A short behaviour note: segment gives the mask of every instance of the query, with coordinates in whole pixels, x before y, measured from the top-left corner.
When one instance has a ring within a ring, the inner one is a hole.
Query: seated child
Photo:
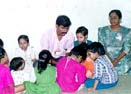
[[[95,90],[105,89],[110,88],[116,86],[118,81],[118,77],[117,72],[113,66],[113,65],[109,60],[107,56],[105,55],[105,51],[103,45],[101,43],[97,42],[93,42],[89,47],[88,54],[91,59],[94,60],[94,76],[93,78],[89,78],[85,81],[85,85],[88,89],[89,92]]]
[[[25,77],[29,76],[27,75],[29,74],[24,71],[23,70],[25,66],[25,62],[23,58],[19,57],[15,57],[11,60],[10,64],[10,68],[11,72],[15,85],[23,84],[24,81],[29,80]],[[16,93],[19,94],[24,94],[24,92],[19,92],[21,93]]]
[[[71,56],[66,57],[62,57],[58,62],[56,65],[57,71],[57,76],[56,80],[62,91],[62,94],[67,93],[71,94],[71,93],[75,94],[75,93],[78,89],[81,84],[84,83],[85,79],[86,81],[86,74],[85,76],[86,71],[84,66],[80,64],[80,63],[82,59],[83,54],[84,56],[85,50],[83,49],[81,49],[81,45],[75,47],[71,50],[70,55]]]
[[[90,45],[92,42],[90,40],[86,40],[88,39],[88,29],[86,27],[83,26],[79,27],[76,31],[76,36],[77,40],[75,41],[74,42],[74,46],[78,46],[80,44],[84,42],[88,45]]]
[[[38,65],[36,64],[37,66],[35,68],[36,79],[37,79],[35,83],[29,81],[25,81],[24,84],[16,86],[15,89],[15,93],[20,92],[24,90],[25,90],[26,94],[59,94],[61,91],[56,82],[56,70],[54,66],[51,66],[52,60],[53,58],[51,54],[48,50],[42,50],[39,54]]]
[[[8,58],[6,51],[1,47],[0,48],[0,94],[14,94],[14,82],[12,77],[11,74],[9,67],[7,66]]]
[[[35,82],[36,79],[33,66],[33,62],[35,62],[36,58],[36,54],[33,47],[30,46],[30,44],[29,39],[27,35],[20,35],[18,38],[19,49],[18,47],[15,52],[15,56],[13,57],[22,57],[23,58],[25,62],[25,66],[23,70],[24,71],[29,74],[27,76],[26,74],[26,79],[28,80],[24,80],[26,81],[29,80],[28,81]]]
[[[19,57],[15,57],[11,60],[10,64],[10,68],[12,76],[14,80],[16,86],[17,85],[21,84],[25,81],[29,79],[26,79],[26,77],[28,74],[24,71],[23,70],[25,66],[25,62],[23,58]]]

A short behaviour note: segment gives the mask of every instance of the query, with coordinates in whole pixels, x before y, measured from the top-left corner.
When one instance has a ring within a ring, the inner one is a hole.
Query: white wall
[[[122,12],[123,16],[122,25],[129,27],[131,27],[131,1],[129,0],[0,0],[0,38],[2,38],[5,44],[5,49],[7,50],[9,57],[11,57],[13,53],[15,48],[18,47],[17,39],[20,34],[26,34],[29,36],[30,40],[30,44],[36,48],[37,52],[41,51],[40,50],[40,40],[42,33],[48,29],[48,28],[56,26],[55,25],[55,21],[57,16],[63,14],[69,16],[72,22],[72,25],[70,29],[74,34],[75,35],[76,28],[82,25],[86,26],[89,30],[89,39],[93,41],[97,41],[97,28],[101,26],[104,26],[109,24],[108,19],[108,13],[113,9],[120,9]]]

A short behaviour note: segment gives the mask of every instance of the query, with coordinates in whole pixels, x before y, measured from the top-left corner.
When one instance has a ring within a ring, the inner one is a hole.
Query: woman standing
[[[119,10],[112,10],[109,14],[109,20],[111,25],[105,26],[98,29],[99,33],[98,31],[98,41],[102,43],[106,51],[106,53],[112,62],[114,66],[117,70],[119,75],[123,75],[124,74],[129,73],[129,69],[131,68],[131,57],[130,59],[131,55],[131,30],[128,28],[120,25],[122,17],[121,11]]]

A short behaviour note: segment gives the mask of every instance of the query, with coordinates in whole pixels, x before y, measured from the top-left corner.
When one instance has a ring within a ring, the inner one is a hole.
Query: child
[[[15,83],[15,85],[23,84],[24,80],[25,81],[29,79],[25,79],[27,78],[25,77],[29,75],[25,72],[23,70],[25,66],[25,62],[23,58],[19,57],[15,57],[11,60],[10,64],[10,68],[13,79]],[[24,92],[19,92],[21,93],[17,93],[20,94],[24,94]]]
[[[1,47],[0,48],[0,94],[14,94],[14,82],[12,77],[11,74],[10,70],[7,65],[8,59],[8,57],[5,50]]]
[[[86,60],[82,62],[82,65],[85,66],[86,70],[86,77],[91,78],[93,77],[94,73],[94,62],[87,54],[87,56]]]
[[[29,44],[29,39],[27,35],[20,35],[18,38],[18,40],[19,48],[17,48],[15,53],[15,57],[22,57],[25,61],[25,66],[23,70],[24,71],[26,71],[24,72],[29,74],[26,76],[26,78],[29,82],[30,81],[34,82],[36,80],[34,71],[33,66],[33,61],[34,63],[36,59],[36,55],[34,50],[32,46],[31,48]]]
[[[84,42],[89,45],[92,43],[90,40],[87,40],[88,36],[88,29],[86,27],[82,26],[80,27],[76,30],[76,36],[77,40],[75,41],[74,42],[74,46],[78,46],[80,44]]]
[[[4,47],[4,44],[1,38],[0,40],[0,47],[4,48],[2,47]]]
[[[83,67],[80,63],[82,59],[82,56],[84,56],[84,52],[85,52],[83,48],[82,50],[80,45],[75,47],[71,50],[70,55],[71,56],[66,57],[62,57],[58,62],[56,65],[57,71],[57,78],[56,80],[62,90],[63,94],[65,93],[74,94],[75,94],[75,93],[78,89],[81,84],[84,83],[85,79],[86,80],[85,74],[86,70],[85,71],[84,65]]]
[[[25,62],[23,58],[19,57],[15,57],[11,60],[10,64],[10,68],[12,76],[14,80],[16,86],[17,85],[21,84],[26,80],[28,79],[24,78],[29,74],[25,74],[27,73],[23,71],[23,70],[25,66]]]
[[[105,54],[105,52],[104,48],[102,44],[98,42],[93,42],[89,47],[89,49],[88,54],[91,59],[94,60],[94,69],[95,67],[94,73],[94,77],[90,79],[90,78],[87,79],[85,83],[85,85],[88,89],[89,92],[95,90],[105,89],[110,88],[116,86],[117,82],[118,82],[118,78],[117,73],[112,64]]]
[[[89,47],[90,46],[85,43],[81,43],[80,46],[81,44],[81,49],[84,49],[86,54],[87,55],[84,55],[82,59],[82,63],[81,63],[86,69],[86,77],[88,78],[92,78],[92,77],[94,73],[94,61],[90,58],[86,52],[88,51]]]
[[[53,58],[51,54],[48,50],[42,50],[39,54],[38,66],[35,69],[36,78],[37,78],[36,82],[34,83],[27,81],[24,82],[24,85],[22,85],[16,86],[16,90],[15,88],[16,92],[15,90],[16,93],[22,91],[22,90],[26,90],[26,94],[59,94],[60,92],[60,90],[58,86],[55,81],[56,79],[56,71],[54,66],[51,66],[51,63]]]

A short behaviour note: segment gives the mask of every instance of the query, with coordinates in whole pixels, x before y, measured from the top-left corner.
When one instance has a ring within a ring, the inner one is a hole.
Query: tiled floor
[[[117,86],[109,89],[102,90],[98,90],[94,92],[88,93],[87,93],[87,89],[83,87],[83,88],[79,90],[77,94],[127,94],[131,94],[131,75],[128,75],[124,76],[120,76],[120,78]]]

